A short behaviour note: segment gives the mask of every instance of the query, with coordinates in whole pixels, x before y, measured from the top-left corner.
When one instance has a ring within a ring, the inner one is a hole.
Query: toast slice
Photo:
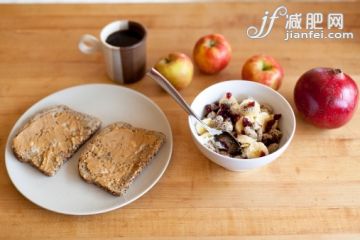
[[[79,171],[80,175],[85,181],[99,186],[116,196],[122,196],[134,180],[142,171],[157,153],[163,144],[166,138],[163,133],[134,127],[128,123],[122,122],[117,122],[107,126],[103,129],[94,137],[89,141],[81,155],[79,161]]]
[[[68,160],[101,126],[101,121],[98,119],[89,115],[75,111],[64,105],[57,105],[45,109],[37,114],[24,125],[13,139],[12,144],[12,149],[18,160],[29,163],[46,175],[53,176],[66,160]]]

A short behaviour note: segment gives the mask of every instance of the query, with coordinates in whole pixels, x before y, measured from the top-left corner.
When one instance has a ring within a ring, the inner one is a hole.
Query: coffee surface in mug
[[[126,47],[131,46],[141,41],[143,37],[143,35],[131,29],[124,29],[126,30],[121,30],[114,32],[107,37],[106,40],[107,43],[113,46],[120,47]]]

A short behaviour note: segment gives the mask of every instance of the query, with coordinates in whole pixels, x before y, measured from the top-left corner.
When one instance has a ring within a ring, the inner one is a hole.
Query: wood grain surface
[[[67,87],[89,83],[112,83],[106,76],[102,56],[98,54],[88,56],[81,54],[77,48],[77,42],[83,33],[97,34],[106,23],[118,19],[130,19],[142,22],[148,29],[148,66],[152,66],[159,58],[171,52],[178,51],[191,55],[193,46],[197,39],[205,34],[218,32],[224,34],[233,47],[233,58],[229,66],[218,75],[206,76],[196,71],[193,82],[182,93],[189,102],[206,86],[228,79],[239,79],[242,65],[247,58],[256,53],[266,53],[276,58],[285,67],[286,75],[280,91],[294,107],[292,96],[294,85],[299,76],[312,67],[327,66],[341,68],[359,82],[360,76],[360,2],[334,3],[295,2],[257,3],[221,3],[175,4],[83,5],[0,5],[0,143],[1,147],[0,176],[0,239],[114,239],[118,238],[145,239],[241,239],[257,240],[360,239],[360,112],[344,127],[334,130],[320,130],[304,122],[298,116],[296,134],[291,145],[282,157],[266,167],[246,173],[230,172],[210,162],[194,146],[187,125],[187,115],[152,80],[145,78],[140,82],[127,86],[146,95],[156,102],[165,113],[170,122],[174,137],[174,149],[171,163],[158,184],[144,196],[126,207],[107,213],[93,216],[79,217],[60,215],[40,208],[23,197],[12,184],[7,174],[4,161],[4,147],[11,128],[24,111],[37,101],[54,92]],[[354,33],[355,38],[351,40],[298,40],[284,41],[284,21],[277,22],[269,36],[259,40],[251,40],[246,35],[247,26],[259,25],[265,10],[272,11],[283,3],[290,12],[299,13],[320,12],[324,13],[339,12],[345,15],[345,31]]]

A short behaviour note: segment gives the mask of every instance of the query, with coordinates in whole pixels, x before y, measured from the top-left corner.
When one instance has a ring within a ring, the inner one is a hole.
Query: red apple
[[[308,121],[314,125],[321,128],[337,128],[347,123],[351,118],[355,112],[358,100],[358,89],[354,80],[349,76],[338,69],[328,68],[314,68],[303,74],[297,82],[294,91],[294,100],[297,108],[301,115]]]
[[[211,34],[202,37],[197,41],[193,50],[193,56],[195,64],[203,73],[210,74],[214,74],[219,72],[227,66],[231,58],[231,49],[230,45],[227,41],[222,35],[218,34]]]
[[[191,83],[193,75],[193,65],[191,59],[186,55],[182,53],[176,53],[171,53],[166,57],[159,60],[154,67],[178,90],[182,89],[186,87]]]
[[[249,80],[257,82],[268,86],[276,90],[278,90],[282,82],[284,75],[284,71],[282,67],[273,57],[265,55],[255,55],[247,60],[244,65],[242,69],[242,78],[245,80]]]

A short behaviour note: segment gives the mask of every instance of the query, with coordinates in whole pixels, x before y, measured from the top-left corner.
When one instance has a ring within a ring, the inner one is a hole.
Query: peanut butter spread
[[[41,113],[29,121],[13,140],[13,148],[16,155],[24,161],[29,162],[48,175],[53,175],[57,169],[61,166],[64,161],[70,157],[78,149],[80,145],[88,139],[96,129],[100,126],[100,122],[96,119],[74,111],[65,106],[57,106]]]
[[[92,140],[80,157],[80,166],[85,166],[86,171],[80,168],[80,173],[85,180],[90,180],[103,187],[113,192],[119,192],[124,187],[130,183],[158,150],[164,140],[163,134],[138,128],[135,128],[128,124],[124,123],[115,123],[105,128]]]

